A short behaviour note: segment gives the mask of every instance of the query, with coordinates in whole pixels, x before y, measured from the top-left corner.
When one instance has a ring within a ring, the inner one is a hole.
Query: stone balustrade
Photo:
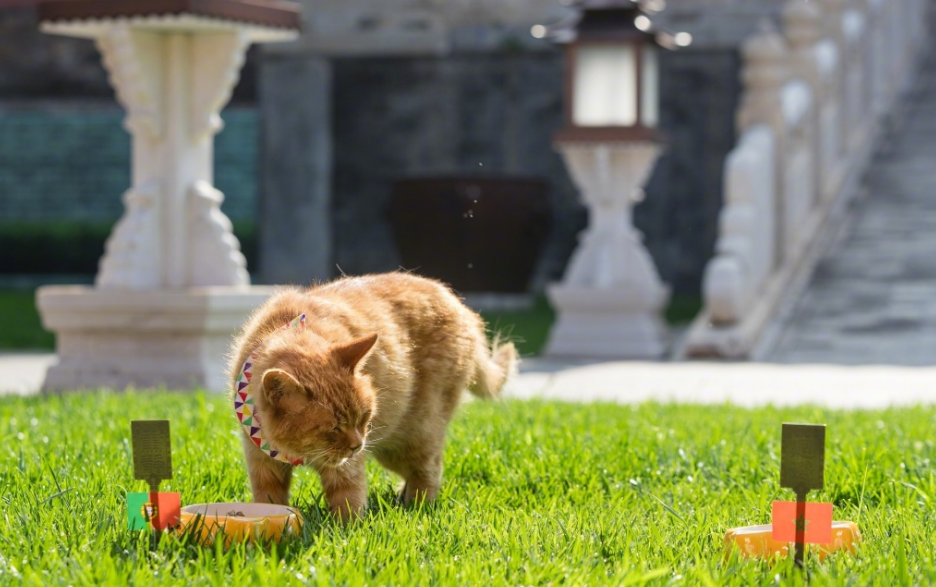
[[[783,32],[765,28],[744,44],[744,96],[737,115],[739,139],[725,163],[724,201],[715,255],[707,267],[703,282],[704,309],[688,333],[682,351],[688,357],[754,358],[779,310],[811,271],[826,227],[854,193],[883,120],[910,79],[924,39],[927,4],[926,0],[790,0],[783,8]]]

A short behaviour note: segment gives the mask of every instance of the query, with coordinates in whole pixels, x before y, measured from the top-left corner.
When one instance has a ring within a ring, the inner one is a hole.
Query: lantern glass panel
[[[636,50],[634,46],[629,44],[618,45],[608,44],[599,45],[582,45],[576,48],[575,57],[572,104],[573,108],[573,123],[578,126],[633,126],[637,121],[637,102],[636,89],[637,83]]]
[[[647,127],[657,127],[659,114],[659,81],[658,54],[656,48],[646,44],[642,47],[641,92],[641,123]]]

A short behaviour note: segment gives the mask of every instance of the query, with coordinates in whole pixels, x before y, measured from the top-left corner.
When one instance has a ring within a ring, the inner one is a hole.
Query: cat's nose
[[[359,442],[359,443],[354,446],[350,446],[349,449],[351,450],[352,454],[356,454],[362,447],[362,443]]]

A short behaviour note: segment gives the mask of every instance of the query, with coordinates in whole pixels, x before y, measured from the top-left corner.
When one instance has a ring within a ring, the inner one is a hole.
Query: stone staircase
[[[928,179],[915,171],[926,170],[926,97],[932,66],[920,73],[919,60],[930,51],[926,22],[932,4],[927,0],[871,0],[867,2],[787,0],[782,9],[782,30],[765,29],[748,39],[743,48],[744,97],[737,114],[739,139],[725,162],[724,200],[714,257],[707,267],[703,281],[703,309],[674,353],[676,357],[734,359],[823,360],[811,351],[832,347],[836,336],[853,344],[862,330],[879,332],[915,329],[907,323],[929,293],[920,283],[895,294],[855,283],[854,298],[844,297],[842,282],[829,282],[826,296],[819,293],[832,275],[854,278],[844,267],[855,267],[877,274],[882,282],[898,280],[892,273],[926,276],[920,261],[902,270],[888,266],[907,253],[925,260],[930,245],[902,232],[917,232],[908,221],[924,223],[926,215],[911,208],[928,205],[924,194]],[[866,245],[843,243],[840,256],[818,263],[841,232],[842,219],[855,221],[854,239]],[[907,133],[895,132],[894,119],[907,109]],[[881,315],[862,313],[861,307],[873,307]],[[870,359],[849,350],[859,364]],[[864,233],[864,223],[881,231]],[[882,200],[885,213],[873,208]],[[827,323],[838,315],[844,323]],[[857,318],[843,318],[854,311]],[[861,192],[873,192],[862,200]]]
[[[912,88],[902,97],[861,184],[858,198],[852,203],[844,227],[818,263],[812,277],[780,329],[773,348],[765,349],[763,359],[786,363],[879,364],[919,366],[936,364],[936,157],[936,59],[929,53]]]

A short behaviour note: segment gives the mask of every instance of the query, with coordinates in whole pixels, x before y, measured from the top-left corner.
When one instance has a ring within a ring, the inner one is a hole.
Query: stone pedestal
[[[248,289],[224,287],[137,291],[71,286],[41,287],[36,300],[45,326],[56,333],[59,361],[48,369],[44,384],[45,390],[58,391],[81,389],[140,387],[163,387],[180,390],[199,388],[220,391],[228,386],[225,359],[230,347],[232,333],[242,326],[247,316],[271,294],[270,288],[253,287]]]
[[[562,143],[560,150],[589,210],[589,225],[581,237],[581,243],[574,253],[562,282],[548,288],[548,297],[557,314],[557,320],[549,336],[545,354],[552,356],[575,356],[605,358],[658,358],[667,351],[667,339],[661,313],[668,300],[669,290],[661,281],[637,230],[632,225],[631,208],[659,152],[659,145],[652,142],[610,143]]]
[[[116,1],[53,0],[40,4],[40,18],[45,32],[95,39],[120,104],[128,111],[124,126],[132,136],[132,185],[124,195],[125,213],[109,236],[94,287],[41,287],[36,301],[46,328],[56,333],[59,362],[50,368],[43,387],[56,390],[105,387],[160,386],[178,389],[201,387],[219,391],[225,389],[225,357],[234,333],[271,292],[266,288],[252,288],[243,255],[228,218],[220,210],[224,195],[213,187],[213,136],[224,127],[219,115],[237,81],[246,51],[250,43],[294,39],[299,16],[296,7],[279,1],[207,3],[185,0],[170,5],[156,0]]]

